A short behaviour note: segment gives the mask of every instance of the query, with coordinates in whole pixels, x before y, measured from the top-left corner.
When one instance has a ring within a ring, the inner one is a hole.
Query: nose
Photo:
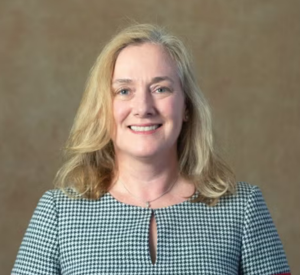
[[[135,94],[134,99],[132,102],[132,108],[134,116],[139,117],[146,117],[155,115],[155,103],[151,93],[149,89],[143,88],[144,89],[139,89]]]

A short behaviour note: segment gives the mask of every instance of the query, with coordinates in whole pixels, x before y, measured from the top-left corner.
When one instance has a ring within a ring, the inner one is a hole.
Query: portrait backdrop
[[[300,253],[300,217],[299,213],[300,175],[299,171],[300,145],[300,0],[188,0],[184,1],[164,0],[143,1],[135,0],[45,1],[25,0],[1,0],[0,5],[0,180],[0,264],[1,274],[10,274],[18,250],[29,221],[39,199],[46,190],[53,188],[52,181],[61,163],[61,151],[69,133],[85,84],[89,71],[105,43],[120,29],[134,20],[140,23],[156,23],[164,26],[184,40],[193,55],[199,83],[211,106],[216,139],[220,151],[233,167],[239,181],[246,181],[261,188],[285,249],[292,274],[300,274],[299,257]]]

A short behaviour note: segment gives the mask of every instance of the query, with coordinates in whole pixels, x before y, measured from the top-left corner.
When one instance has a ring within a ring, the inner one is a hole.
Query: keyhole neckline
[[[164,207],[156,208],[149,208],[135,205],[122,202],[118,200],[109,192],[106,193],[110,199],[114,201],[120,205],[125,207],[142,210],[153,211],[162,211],[172,209],[188,203],[197,196],[199,192],[196,190],[192,196],[185,200],[179,203],[178,203]]]

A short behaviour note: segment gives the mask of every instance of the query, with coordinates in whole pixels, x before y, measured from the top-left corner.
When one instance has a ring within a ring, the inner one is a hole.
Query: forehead
[[[168,76],[175,79],[178,78],[176,62],[171,58],[169,54],[163,46],[155,44],[149,43],[145,43],[140,45],[132,45],[128,46],[121,51],[118,56],[116,61],[114,70],[113,79],[121,77],[125,77],[134,79],[141,77],[156,77],[161,75]]]

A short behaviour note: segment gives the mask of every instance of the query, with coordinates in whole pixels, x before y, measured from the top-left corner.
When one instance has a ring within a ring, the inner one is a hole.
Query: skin
[[[156,157],[171,151],[176,151],[175,145],[182,126],[183,116],[185,106],[184,101],[184,95],[182,91],[174,62],[160,46],[151,44],[146,44],[139,46],[132,46],[128,47],[121,52],[116,62],[113,79],[114,101],[113,107],[114,111],[114,117],[116,124],[116,134],[114,142],[117,150],[117,154],[125,154],[134,158],[147,159],[152,160]],[[144,126],[149,125],[163,124],[160,128],[154,131],[140,132],[133,132],[127,127],[133,125]]]
[[[119,176],[133,194],[145,201],[155,199],[169,188],[177,178],[178,165],[177,150],[177,140],[181,130],[185,112],[185,98],[177,72],[177,66],[163,47],[155,44],[146,43],[141,45],[131,45],[121,51],[116,61],[112,81],[112,87],[114,95],[113,104],[113,113],[115,124],[115,133],[112,138],[114,145]],[[169,193],[151,204],[151,207],[174,204],[183,200],[182,196],[189,196],[191,188],[185,189],[186,182],[179,178]],[[128,193],[118,179],[111,193],[116,190],[121,200],[132,204],[145,206],[141,201],[128,197]],[[130,126],[150,126],[159,125],[157,129],[141,132],[135,131]]]
[[[112,82],[114,96],[113,105],[113,113],[115,124],[115,133],[112,138],[115,150],[116,162],[118,169],[118,176],[109,191],[112,196],[123,203],[145,207],[145,203],[140,200],[149,201],[155,199],[168,190],[165,195],[151,203],[151,208],[162,208],[185,201],[187,197],[194,193],[194,186],[185,180],[177,176],[178,172],[177,140],[181,130],[186,107],[184,95],[178,75],[176,64],[161,46],[147,43],[141,45],[129,46],[121,51],[116,61]],[[153,265],[156,261],[157,239],[157,225],[153,214],[150,220],[149,241],[150,257]],[[130,126],[160,126],[143,132],[137,131]],[[126,184],[126,186],[139,200],[128,194],[121,181]]]

